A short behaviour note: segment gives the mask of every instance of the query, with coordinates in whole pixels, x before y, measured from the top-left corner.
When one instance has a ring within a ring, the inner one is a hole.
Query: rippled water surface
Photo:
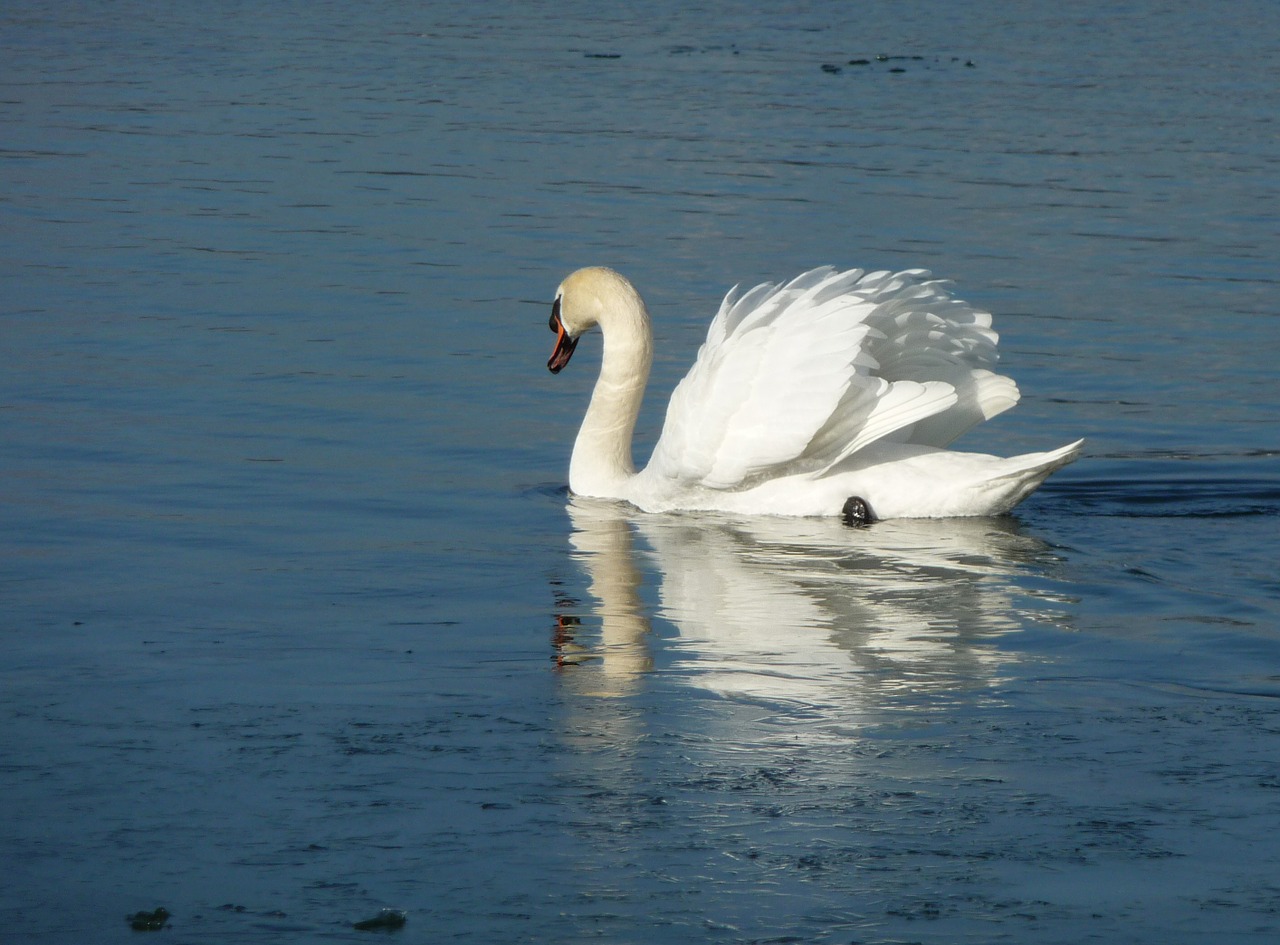
[[[0,483],[0,800],[0,916],[6,940],[57,943],[135,941],[125,915],[163,905],[173,914],[166,941],[367,941],[353,923],[396,908],[403,942],[1263,943],[1280,938],[1280,431],[1276,279],[1280,9],[1270,3],[1019,4],[1009,11],[936,3],[818,4],[763,12],[748,4],[155,4],[10,1],[0,11]],[[567,496],[566,462],[600,349],[588,339],[564,376],[546,374],[548,303],[563,274],[588,262],[618,266],[642,288],[658,323],[653,392],[639,423],[642,456],[722,294],[731,284],[782,278],[818,264],[934,270],[996,316],[1005,368],[1023,387],[1023,403],[964,442],[1008,454],[1088,438],[1087,455],[1005,520],[839,524],[642,514]]]

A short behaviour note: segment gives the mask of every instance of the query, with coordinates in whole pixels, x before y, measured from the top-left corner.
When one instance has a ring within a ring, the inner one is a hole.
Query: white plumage
[[[1054,471],[1078,456],[1080,441],[1051,452],[1004,458],[944,449],[970,427],[1015,405],[1020,394],[1012,379],[994,373],[997,339],[989,315],[952,296],[950,284],[921,269],[895,273],[817,268],[783,284],[762,284],[740,295],[735,287],[725,298],[693,366],[672,394],[662,432],[648,465],[637,474],[631,459],[631,438],[651,363],[652,339],[648,310],[630,282],[612,270],[593,266],[573,273],[559,286],[551,321],[558,345],[547,366],[556,373],[567,363],[581,334],[598,323],[605,338],[601,373],[573,450],[569,487],[580,495],[627,500],[645,511],[718,510],[753,514],[840,515],[847,497],[862,497],[877,518],[1000,514],[1012,508]]]

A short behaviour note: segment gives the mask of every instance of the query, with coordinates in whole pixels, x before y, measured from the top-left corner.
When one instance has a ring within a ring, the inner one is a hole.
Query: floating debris
[[[860,67],[866,67],[875,64],[885,64],[891,67],[884,71],[893,74],[905,73],[907,69],[898,63],[916,62],[923,63],[926,69],[939,65],[957,64],[967,68],[976,68],[975,63],[970,59],[963,60],[959,57],[953,56],[949,57],[949,62],[942,57],[928,57],[920,55],[899,55],[879,54],[872,58],[859,57],[848,60],[844,65]],[[820,67],[825,73],[838,74],[842,71],[842,66],[831,63],[824,63]]]
[[[728,51],[733,55],[739,55],[740,51],[736,46],[736,42],[727,45],[717,44],[698,46],[679,44],[668,47],[667,52],[673,55],[685,55],[699,53],[711,53]]]
[[[377,916],[353,924],[353,928],[357,930],[378,931],[388,931],[402,928],[406,924],[407,914],[403,911],[388,909],[383,909]]]
[[[137,931],[157,931],[165,928],[171,915],[169,911],[163,907],[159,907],[151,912],[140,911],[125,918],[130,924],[131,928]]]

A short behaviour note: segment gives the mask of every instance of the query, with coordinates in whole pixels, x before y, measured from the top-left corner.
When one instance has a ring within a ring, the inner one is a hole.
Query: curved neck
[[[652,339],[648,313],[639,296],[615,298],[612,305],[599,318],[603,339],[603,352],[600,374],[573,449],[569,475],[570,489],[579,495],[610,498],[621,498],[624,485],[635,473],[631,447],[634,428],[647,382],[652,360]]]

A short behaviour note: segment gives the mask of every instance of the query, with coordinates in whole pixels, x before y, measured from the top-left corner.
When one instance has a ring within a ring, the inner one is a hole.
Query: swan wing
[[[672,394],[664,425],[646,474],[716,489],[742,488],[765,476],[810,472],[817,475],[877,440],[888,438],[925,445],[945,445],[971,425],[1017,402],[1017,386],[993,372],[997,337],[990,327],[990,315],[951,297],[949,283],[932,279],[926,270],[869,273],[822,266],[783,284],[761,284],[742,294],[736,287],[725,296],[692,368]]]
[[[998,335],[992,328],[992,314],[953,296],[950,281],[932,279],[927,271],[916,270],[895,274],[874,274],[874,281],[864,289],[883,301],[868,318],[880,333],[867,352],[878,365],[877,375],[892,382],[905,379],[949,383],[956,391],[956,401],[950,407],[916,423],[907,432],[899,431],[895,439],[919,445],[944,448],[974,425],[1016,405],[1020,395],[1014,380],[996,373]]]

